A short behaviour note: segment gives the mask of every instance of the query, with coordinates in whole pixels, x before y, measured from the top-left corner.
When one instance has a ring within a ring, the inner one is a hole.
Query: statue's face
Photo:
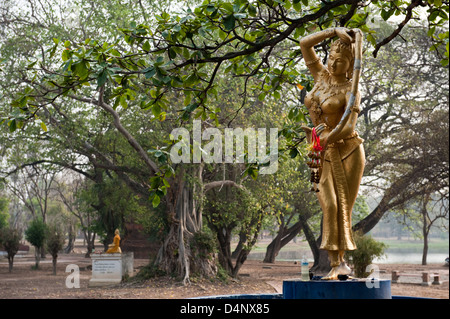
[[[331,51],[328,61],[328,68],[331,74],[336,76],[339,75],[346,74],[349,69],[350,65],[350,62],[348,58],[344,54],[335,52],[336,51]]]

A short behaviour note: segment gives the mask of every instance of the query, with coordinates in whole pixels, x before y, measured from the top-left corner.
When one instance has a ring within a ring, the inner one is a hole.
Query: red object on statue
[[[322,146],[320,144],[320,137],[317,135],[316,130],[314,127],[312,130],[312,150],[316,152],[319,152],[323,150]]]

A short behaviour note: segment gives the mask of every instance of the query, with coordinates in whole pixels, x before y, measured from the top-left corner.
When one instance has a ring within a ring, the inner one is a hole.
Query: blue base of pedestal
[[[379,280],[367,282],[365,279],[358,279],[342,281],[315,280],[313,281],[303,281],[299,279],[295,279],[291,280],[285,280],[283,283],[283,298],[286,299],[392,299],[391,290],[391,280]]]

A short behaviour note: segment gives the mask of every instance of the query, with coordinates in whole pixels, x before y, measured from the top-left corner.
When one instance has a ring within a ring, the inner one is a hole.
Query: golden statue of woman
[[[359,29],[332,28],[308,36],[302,39],[300,44],[304,60],[315,80],[315,84],[312,90],[306,95],[304,103],[308,109],[314,128],[303,127],[307,134],[307,138],[311,143],[313,138],[318,136],[321,149],[316,153],[318,160],[317,178],[311,180],[317,183],[317,196],[323,212],[322,240],[320,249],[327,250],[332,270],[323,279],[335,280],[341,274],[349,275],[351,270],[346,264],[344,258],[345,251],[355,250],[356,246],[352,234],[352,211],[357,195],[363,173],[365,162],[365,155],[361,139],[355,131],[355,127],[359,112],[360,95],[358,89],[359,76],[362,52],[361,48],[362,38],[362,33]],[[320,59],[316,54],[314,46],[331,37],[339,37],[331,44],[327,64],[323,65]]]
[[[113,240],[113,243],[108,246],[109,247],[106,253],[120,253],[122,252],[120,246],[120,239],[121,239],[119,234],[119,230],[117,228],[115,231],[115,236]]]

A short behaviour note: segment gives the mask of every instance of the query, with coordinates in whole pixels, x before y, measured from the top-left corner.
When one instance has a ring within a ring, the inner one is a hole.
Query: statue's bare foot
[[[348,275],[352,272],[351,268],[349,268],[345,262],[341,262],[339,266],[337,266],[333,267],[329,273],[324,277],[321,278],[324,280],[338,280],[338,275]]]
[[[337,271],[339,267],[337,266],[335,267],[333,267],[329,273],[324,277],[320,278],[323,280],[337,280],[338,278],[338,271]]]

